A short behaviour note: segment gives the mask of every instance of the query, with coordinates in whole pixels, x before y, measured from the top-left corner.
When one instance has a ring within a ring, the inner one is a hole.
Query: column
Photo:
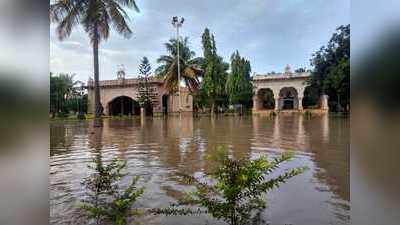
[[[298,97],[298,110],[303,110],[303,102],[302,104],[303,97]]]
[[[109,106],[107,103],[104,109],[104,113],[105,115],[109,115],[110,114],[109,111]]]
[[[145,116],[145,111],[144,107],[140,107],[140,114],[141,116]]]
[[[279,98],[275,98],[275,110],[280,110],[280,99]]]
[[[298,103],[297,107],[299,111],[300,109],[300,111],[303,110],[303,105],[302,101],[304,96],[304,92],[305,88],[303,87],[298,88],[296,89],[298,93]]]
[[[320,108],[323,110],[329,110],[328,101],[328,97],[329,99],[328,95],[321,95],[320,98]]]
[[[259,107],[258,96],[256,93],[253,97],[253,111],[259,110]]]

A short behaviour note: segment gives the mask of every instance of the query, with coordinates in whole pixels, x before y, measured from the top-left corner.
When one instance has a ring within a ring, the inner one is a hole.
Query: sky
[[[218,54],[228,62],[232,53],[237,50],[246,58],[250,60],[252,68],[252,73],[265,74],[272,71],[279,72],[283,71],[286,65],[290,65],[293,70],[300,67],[311,68],[310,61],[312,54],[328,42],[337,27],[350,23],[350,0],[202,0],[136,0],[140,10],[139,14],[132,10],[127,10],[131,20],[129,24],[134,34],[129,40],[113,31],[110,35],[109,39],[101,43],[99,52],[100,62],[100,80],[115,79],[119,64],[123,64],[126,72],[126,78],[137,77],[140,61],[144,56],[148,57],[153,69],[159,66],[156,61],[159,56],[166,54],[164,43],[175,36],[176,31],[170,22],[173,16],[183,16],[185,20],[180,35],[189,37],[191,49],[195,51],[197,56],[202,56],[201,35],[207,26],[215,36]],[[71,36],[63,41],[59,41],[55,32],[55,25],[50,25],[50,71],[54,73],[66,73],[75,74],[76,79],[86,82],[93,73],[93,62],[92,49],[87,35],[80,26],[76,27]]]

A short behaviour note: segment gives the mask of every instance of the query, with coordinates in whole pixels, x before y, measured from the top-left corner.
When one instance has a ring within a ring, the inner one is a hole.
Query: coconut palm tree
[[[65,112],[63,113],[67,112],[66,102],[77,94],[76,91],[75,87],[78,83],[78,81],[74,81],[74,78],[75,74],[69,75],[71,74],[60,74],[56,76],[54,76],[51,72],[50,74],[50,107],[52,114],[53,118],[54,117],[56,113]]]
[[[58,23],[56,31],[60,40],[64,40],[65,38],[69,37],[73,29],[80,23],[89,37],[93,48],[93,54],[95,94],[95,118],[101,118],[102,108],[100,101],[99,84],[99,59],[98,52],[100,41],[108,39],[110,32],[110,26],[113,26],[117,32],[127,38],[131,36],[132,32],[128,25],[129,18],[125,8],[135,9],[138,13],[139,10],[136,4],[135,0],[53,0],[50,6],[50,19],[52,23]]]
[[[191,92],[199,89],[200,84],[199,77],[202,76],[203,72],[200,68],[204,58],[198,57],[195,58],[195,52],[190,50],[189,45],[189,41],[187,37],[179,42],[180,56],[180,62],[181,78],[185,83]],[[173,93],[177,91],[179,82],[178,79],[177,52],[177,39],[170,39],[169,42],[165,43],[165,46],[169,55],[164,55],[159,58],[156,62],[163,64],[156,69],[156,74],[164,79],[164,83],[165,87],[169,92]]]

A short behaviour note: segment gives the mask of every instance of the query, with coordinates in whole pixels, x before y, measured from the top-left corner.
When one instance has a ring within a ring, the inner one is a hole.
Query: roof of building
[[[137,78],[128,78],[126,79],[121,79],[107,80],[103,80],[99,81],[99,86],[102,87],[106,87],[119,86],[123,85],[124,86],[135,85],[139,83],[141,79]],[[152,83],[163,84],[163,79],[152,76],[149,77],[149,82]],[[89,80],[87,85],[91,87],[94,86],[94,82],[93,80]]]
[[[310,72],[303,72],[301,73],[283,73],[265,74],[255,74],[253,75],[253,79],[254,81],[259,80],[284,80],[293,79],[306,78],[310,76]]]

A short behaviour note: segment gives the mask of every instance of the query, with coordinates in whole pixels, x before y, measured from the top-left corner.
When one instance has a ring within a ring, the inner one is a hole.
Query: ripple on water
[[[307,172],[291,180],[280,188],[271,192],[268,196],[269,207],[263,215],[272,224],[320,225],[329,224],[349,224],[349,174],[348,124],[347,119],[339,118],[316,118],[306,120],[299,118],[284,117],[277,120],[257,117],[244,119],[229,117],[215,119],[205,118],[196,119],[192,118],[177,118],[171,117],[167,119],[159,118],[150,118],[143,124],[138,120],[105,120],[103,128],[93,131],[88,122],[63,122],[52,123],[50,127],[51,140],[50,157],[50,224],[86,224],[79,217],[78,203],[86,194],[80,182],[91,172],[86,166],[92,163],[95,156],[99,153],[105,163],[116,157],[127,161],[128,178],[122,181],[122,185],[128,185],[129,177],[136,176],[142,177],[139,183],[147,188],[145,194],[134,206],[144,208],[166,206],[184,191],[191,190],[189,186],[183,184],[175,177],[176,172],[194,173],[207,170],[211,165],[205,156],[212,153],[218,145],[225,146],[234,157],[255,157],[265,154],[272,158],[283,152],[290,151],[294,152],[295,158],[283,167],[280,171],[299,166],[306,166],[310,168]],[[178,225],[183,224],[221,224],[206,216],[194,217],[158,217],[147,215],[139,219],[146,224],[165,224]]]

